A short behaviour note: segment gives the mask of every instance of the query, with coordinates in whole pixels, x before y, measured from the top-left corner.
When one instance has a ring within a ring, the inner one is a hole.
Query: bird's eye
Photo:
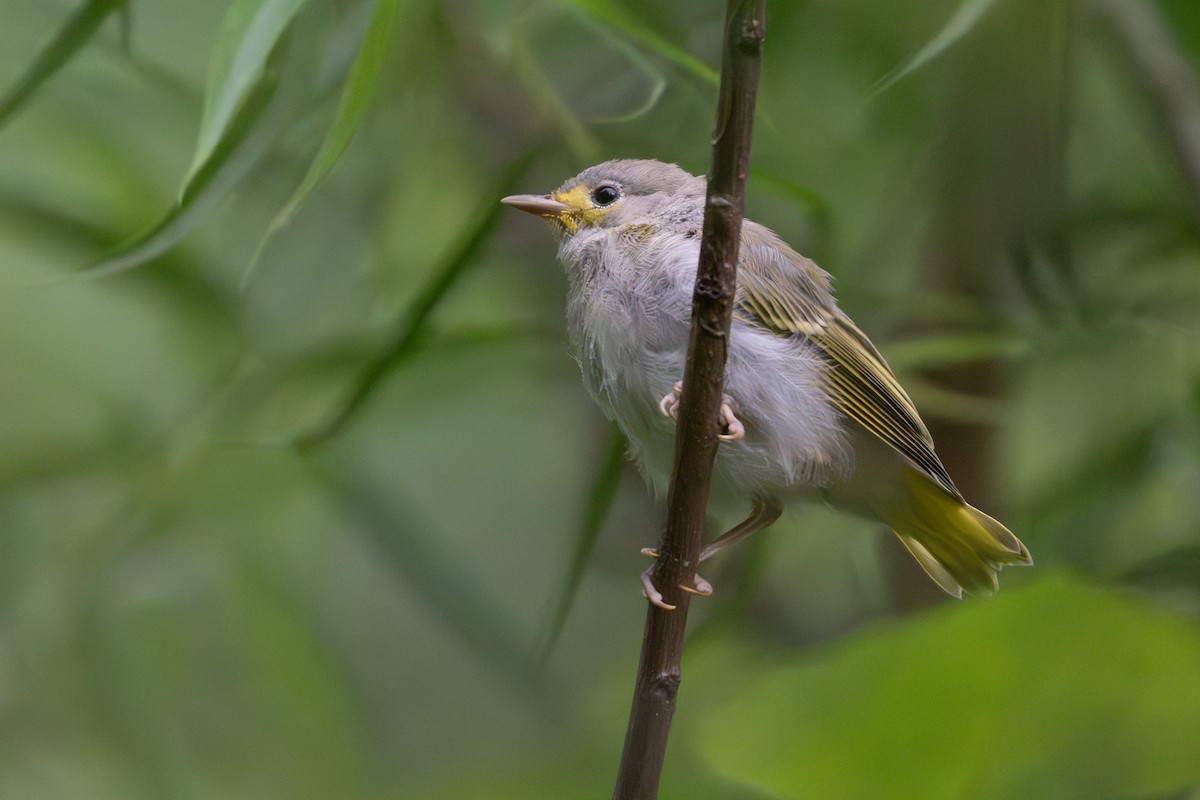
[[[621,197],[620,192],[615,186],[605,184],[600,186],[593,190],[591,197],[594,204],[598,207],[603,207],[608,206],[616,202]]]

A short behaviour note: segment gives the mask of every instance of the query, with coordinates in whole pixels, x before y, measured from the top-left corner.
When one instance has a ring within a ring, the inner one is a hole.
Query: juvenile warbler
[[[747,219],[743,224],[731,334],[728,342],[721,442],[714,468],[714,486],[751,501],[752,511],[745,520],[704,548],[701,560],[773,523],[781,514],[783,497],[821,495],[835,507],[881,520],[890,527],[933,580],[950,595],[989,593],[998,588],[997,571],[1006,564],[1031,565],[1030,552],[1005,526],[965,502],[934,451],[933,441],[911,400],[873,344],[836,305],[827,273],[763,226]],[[652,486],[661,492],[673,469],[675,415],[686,353],[706,191],[705,181],[673,165],[651,160],[612,160],[587,169],[550,194],[506,196],[501,202],[553,222],[570,285],[566,313],[570,338],[589,393],[629,439],[631,454]],[[642,591],[652,603],[669,609],[646,573]],[[712,586],[699,577],[687,590],[709,594]]]

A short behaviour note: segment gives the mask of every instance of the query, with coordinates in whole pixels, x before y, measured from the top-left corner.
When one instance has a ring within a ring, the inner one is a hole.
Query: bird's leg
[[[782,512],[782,504],[774,497],[758,495],[754,497],[750,515],[740,523],[704,547],[699,555],[699,561],[703,561],[725,548],[744,540],[753,534],[768,527],[778,519]],[[674,606],[666,603],[652,582],[653,566],[642,573],[641,578],[644,596],[654,605],[665,610],[674,610]],[[692,585],[680,584],[679,588],[691,593],[703,596],[712,595],[713,585],[699,575],[695,575]],[[660,553],[655,548],[643,548],[640,554],[658,559]]]
[[[756,495],[753,500],[752,510],[749,516],[740,523],[705,546],[701,552],[699,560],[704,561],[718,552],[747,538],[753,534],[768,527],[778,519],[784,507],[775,497]]]
[[[743,423],[736,417],[737,403],[726,393],[722,399],[722,404],[720,408],[720,419],[723,431],[717,437],[725,441],[735,441],[745,437],[745,429]],[[673,386],[672,391],[665,395],[659,402],[659,408],[663,415],[673,419],[677,417],[679,404],[682,391],[682,381],[677,381]]]

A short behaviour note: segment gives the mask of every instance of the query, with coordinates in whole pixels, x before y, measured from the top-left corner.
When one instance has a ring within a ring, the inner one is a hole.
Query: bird
[[[701,561],[775,523],[788,499],[822,499],[835,508],[885,523],[940,589],[953,596],[993,594],[1003,565],[1032,565],[1029,549],[1004,525],[966,502],[935,452],[933,440],[912,401],[876,347],[836,303],[829,274],[765,226],[743,220],[720,420],[720,441],[713,472],[714,490],[751,505],[749,516],[702,549]],[[568,285],[565,316],[572,354],[578,360],[586,390],[629,441],[629,453],[653,489],[661,495],[669,481],[674,459],[674,418],[679,404],[703,222],[706,180],[673,164],[647,159],[618,159],[591,166],[546,195],[507,195],[500,202],[551,222]],[[647,571],[642,577],[642,592],[652,604],[670,610]],[[711,595],[712,585],[698,576],[686,591]]]

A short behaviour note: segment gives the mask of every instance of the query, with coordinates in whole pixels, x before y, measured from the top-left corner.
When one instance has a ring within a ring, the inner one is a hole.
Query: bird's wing
[[[955,497],[961,496],[934,451],[933,442],[913,403],[873,344],[834,303],[827,274],[765,229],[748,223],[744,231],[737,277],[739,286],[734,313],[739,319],[781,335],[802,337],[821,355],[829,367],[824,376],[825,387],[836,407],[911,461]]]

